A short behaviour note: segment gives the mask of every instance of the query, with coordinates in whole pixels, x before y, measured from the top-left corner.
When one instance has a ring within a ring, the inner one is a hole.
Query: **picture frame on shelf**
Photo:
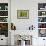
[[[29,10],[17,10],[17,19],[29,19]]]
[[[39,29],[39,37],[46,37],[46,29]]]

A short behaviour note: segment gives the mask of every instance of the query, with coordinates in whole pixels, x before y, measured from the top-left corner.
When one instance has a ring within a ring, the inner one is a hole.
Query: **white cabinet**
[[[46,38],[42,37],[38,38],[38,46],[46,46]]]
[[[5,37],[5,35],[0,35],[0,45],[8,45],[8,37]]]

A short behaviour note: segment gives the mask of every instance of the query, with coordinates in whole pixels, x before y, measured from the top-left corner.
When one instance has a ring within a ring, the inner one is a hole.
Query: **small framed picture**
[[[29,10],[17,10],[17,19],[29,19]]]

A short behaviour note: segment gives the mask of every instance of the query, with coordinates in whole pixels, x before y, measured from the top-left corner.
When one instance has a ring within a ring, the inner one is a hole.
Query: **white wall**
[[[38,11],[38,3],[42,2],[45,3],[46,1],[46,0],[24,0],[26,1],[22,0],[11,0],[11,22],[15,24],[13,25],[15,25],[17,30],[28,30],[29,28],[29,26],[34,25],[36,30],[38,26],[37,22],[38,24],[38,17],[37,19]],[[17,10],[29,10],[29,19],[17,19]]]
[[[30,25],[31,27],[32,23],[35,27],[35,33],[36,31],[35,35],[33,32],[34,36],[38,36],[38,29],[37,31],[38,23],[38,17],[37,19],[38,15],[38,3],[46,3],[46,0],[11,0],[11,22],[15,24],[16,25],[16,29],[19,30],[27,30]],[[29,19],[17,19],[17,10],[26,10],[24,9],[29,10]],[[35,38],[33,38],[33,46],[41,46],[37,43],[42,43],[43,45],[43,40],[40,40],[43,38],[37,38],[38,37]],[[36,38],[38,39],[36,41]],[[19,31],[18,30],[18,32],[19,32]]]
[[[13,22],[16,26],[17,30],[27,30],[29,27],[30,26],[33,24],[33,26],[34,24],[36,28],[37,23],[36,25],[37,21],[37,2],[29,0],[24,0],[26,1],[22,0],[12,0],[11,3],[11,17],[12,15],[11,19],[12,21],[10,22]],[[29,19],[17,19],[17,10],[29,10]]]

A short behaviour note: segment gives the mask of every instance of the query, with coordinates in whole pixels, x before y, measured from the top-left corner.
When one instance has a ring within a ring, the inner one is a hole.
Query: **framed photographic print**
[[[20,19],[29,19],[29,10],[17,10],[17,18]]]

